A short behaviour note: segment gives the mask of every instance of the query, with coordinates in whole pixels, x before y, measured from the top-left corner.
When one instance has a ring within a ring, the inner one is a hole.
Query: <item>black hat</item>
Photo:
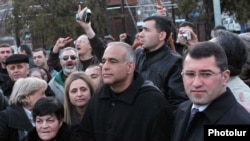
[[[21,63],[29,63],[29,59],[27,55],[21,54],[14,54],[10,56],[6,59],[6,60],[5,64],[8,65],[8,64]]]

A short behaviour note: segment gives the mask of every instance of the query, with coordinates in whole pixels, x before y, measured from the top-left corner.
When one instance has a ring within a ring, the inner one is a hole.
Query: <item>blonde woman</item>
[[[79,72],[74,72],[70,74],[66,80],[65,85],[64,99],[65,113],[64,111],[65,117],[65,122],[70,125],[73,132],[78,126],[84,115],[87,104],[95,90],[94,87],[93,83],[86,73],[81,71]]]
[[[19,141],[23,139],[27,134],[28,131],[33,128],[34,124],[31,112],[36,101],[42,97],[44,97],[44,91],[45,91],[47,87],[47,83],[45,81],[38,78],[33,77],[30,77],[26,78],[21,78],[16,81],[13,87],[12,92],[9,99],[9,106],[4,110],[0,112],[0,140],[3,141]]]

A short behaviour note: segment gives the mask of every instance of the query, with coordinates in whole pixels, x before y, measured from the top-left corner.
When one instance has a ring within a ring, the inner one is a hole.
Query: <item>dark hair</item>
[[[213,56],[215,57],[216,63],[218,67],[219,67],[221,71],[228,69],[227,57],[225,53],[225,52],[222,47],[217,44],[212,42],[204,41],[205,42],[200,42],[194,45],[190,51],[186,54],[184,56],[184,61],[186,57],[188,54],[191,58],[198,59],[207,58]]]
[[[43,79],[44,79],[44,75],[40,68],[38,67],[33,67],[35,68],[31,68],[29,71],[29,75],[30,75],[34,72],[36,71],[39,72],[42,78]]]
[[[48,79],[47,82],[49,82],[52,78],[52,77],[48,70],[44,68],[39,68],[42,70],[46,73]]]
[[[218,25],[214,27],[213,30],[220,30],[218,29],[226,30],[226,27],[222,25]]]
[[[126,33],[126,37],[124,41],[126,43],[130,45],[132,45],[134,40],[134,39],[130,34]]]
[[[143,22],[150,21],[152,20],[155,21],[155,27],[159,33],[160,32],[165,31],[167,35],[165,39],[166,42],[168,38],[172,31],[172,22],[165,17],[159,16],[150,16],[143,20]]]
[[[20,49],[21,51],[25,51],[28,57],[32,57],[32,52],[31,48],[27,45],[23,44],[24,45],[20,45]]]
[[[245,44],[237,35],[229,31],[223,30],[216,30],[214,34],[215,40],[215,42],[221,46],[225,51],[227,56],[230,73],[230,76],[234,76],[239,75],[244,64],[246,63],[248,54],[246,45]]]
[[[64,119],[64,109],[63,105],[57,98],[53,97],[43,97],[39,99],[35,104],[32,111],[33,119],[35,121],[37,116],[51,115],[55,115],[56,117],[59,121]]]
[[[179,26],[179,29],[181,27],[185,27],[189,26],[190,27],[194,30],[194,26],[193,23],[192,23],[188,21],[186,21],[182,22]]]
[[[14,48],[12,48],[10,44],[6,43],[1,43],[0,45],[0,49],[1,48],[9,47],[10,48],[12,53],[14,54],[15,50],[14,52]]]
[[[33,51],[33,52],[37,52],[42,51],[43,55],[46,56],[47,56],[47,54],[45,50],[46,49],[40,48],[38,48]]]
[[[11,45],[7,43],[1,43],[0,46],[0,48],[5,47],[10,47],[11,49]]]

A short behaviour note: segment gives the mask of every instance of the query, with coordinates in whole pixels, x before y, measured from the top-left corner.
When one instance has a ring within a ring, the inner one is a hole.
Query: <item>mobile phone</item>
[[[191,35],[190,31],[187,31],[184,33],[183,34],[184,39],[189,40],[191,40]]]

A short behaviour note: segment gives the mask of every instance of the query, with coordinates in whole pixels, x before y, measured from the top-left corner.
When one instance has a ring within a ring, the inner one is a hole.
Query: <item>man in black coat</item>
[[[151,16],[144,20],[143,30],[139,33],[140,39],[142,43],[142,48],[136,50],[136,70],[142,75],[145,80],[150,80],[164,93],[165,97],[169,102],[173,111],[177,108],[179,104],[188,99],[185,92],[183,84],[181,75],[182,65],[182,57],[176,52],[169,47],[167,41],[172,31],[172,22],[163,17],[159,16]]]
[[[6,81],[1,86],[2,89],[5,96],[8,97],[11,95],[12,89],[14,85],[15,82],[20,78],[26,78],[28,76],[29,72],[29,59],[27,55],[19,54],[13,54],[7,58],[5,63],[10,79]]]
[[[131,46],[123,42],[111,42],[105,50],[102,60],[102,73],[104,84],[92,97],[88,104],[84,117],[76,134],[83,140],[108,141],[169,141],[173,120],[173,114],[167,101],[164,97],[160,90],[149,81],[145,81],[140,74],[135,72],[135,55]]]
[[[230,77],[230,72],[228,68],[227,58],[223,48],[216,44],[211,42],[202,42],[196,44],[189,52],[184,59],[182,75],[185,88],[187,94],[190,100],[185,102],[181,103],[176,111],[176,116],[173,128],[172,141],[199,141],[204,140],[204,133],[208,133],[205,130],[204,125],[248,125],[250,124],[250,115],[236,100],[231,90],[227,87],[227,83]],[[199,112],[193,115],[191,113],[191,112],[194,109]],[[191,120],[190,116],[191,114],[193,118]]]
[[[136,69],[142,76],[145,80],[149,80],[153,82],[163,93],[165,97],[169,102],[171,106],[172,112],[176,109],[179,104],[188,99],[184,89],[182,79],[180,74],[182,69],[182,57],[168,46],[167,40],[172,30],[172,22],[163,17],[157,16],[152,16],[144,20],[144,26],[142,32],[140,32],[140,38],[143,44],[141,49],[136,49]],[[99,40],[91,26],[91,22],[87,23],[80,21],[77,21],[84,30],[90,41],[91,45],[93,48],[94,52],[99,52],[103,50],[106,46]],[[80,14],[86,12],[86,7],[79,13]]]

